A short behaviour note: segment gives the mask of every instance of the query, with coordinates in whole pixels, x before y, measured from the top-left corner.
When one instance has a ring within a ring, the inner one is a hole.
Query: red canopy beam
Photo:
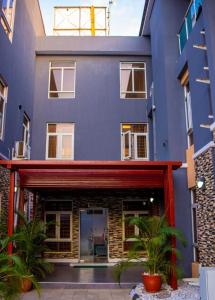
[[[8,235],[10,238],[13,234],[14,228],[14,202],[15,184],[15,172],[14,170],[10,170],[10,185],[9,194],[8,211]],[[8,254],[12,254],[13,250],[13,246],[11,241],[8,246]]]

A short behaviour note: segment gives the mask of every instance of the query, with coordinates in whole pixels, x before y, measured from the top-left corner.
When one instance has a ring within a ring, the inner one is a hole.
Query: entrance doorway
[[[101,208],[91,208],[89,209],[81,209],[80,212],[80,262],[87,263],[103,263],[107,262],[108,254],[108,234],[107,217],[108,213],[107,209]]]

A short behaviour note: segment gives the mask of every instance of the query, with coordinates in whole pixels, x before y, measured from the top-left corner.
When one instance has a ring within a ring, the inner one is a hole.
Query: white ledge
[[[203,147],[195,153],[194,152],[193,159],[195,159],[200,155],[207,151],[208,149],[212,147],[212,148],[215,147],[215,145],[214,141],[212,141],[210,142]]]
[[[215,129],[215,122],[213,122],[210,126],[210,131],[214,131]]]

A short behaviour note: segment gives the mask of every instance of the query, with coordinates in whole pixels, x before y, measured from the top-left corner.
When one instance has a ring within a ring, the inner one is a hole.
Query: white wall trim
[[[193,159],[195,159],[200,155],[207,151],[209,148],[214,147],[215,147],[215,145],[214,141],[212,141],[210,142],[203,147],[195,153],[194,152]]]
[[[215,122],[213,122],[210,126],[210,131],[214,131],[215,129]]]

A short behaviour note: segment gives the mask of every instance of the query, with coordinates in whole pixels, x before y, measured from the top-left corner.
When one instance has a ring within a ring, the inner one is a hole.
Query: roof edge
[[[139,36],[150,35],[150,28],[149,23],[153,7],[155,0],[145,0],[145,4],[143,14],[140,28],[139,32]]]

